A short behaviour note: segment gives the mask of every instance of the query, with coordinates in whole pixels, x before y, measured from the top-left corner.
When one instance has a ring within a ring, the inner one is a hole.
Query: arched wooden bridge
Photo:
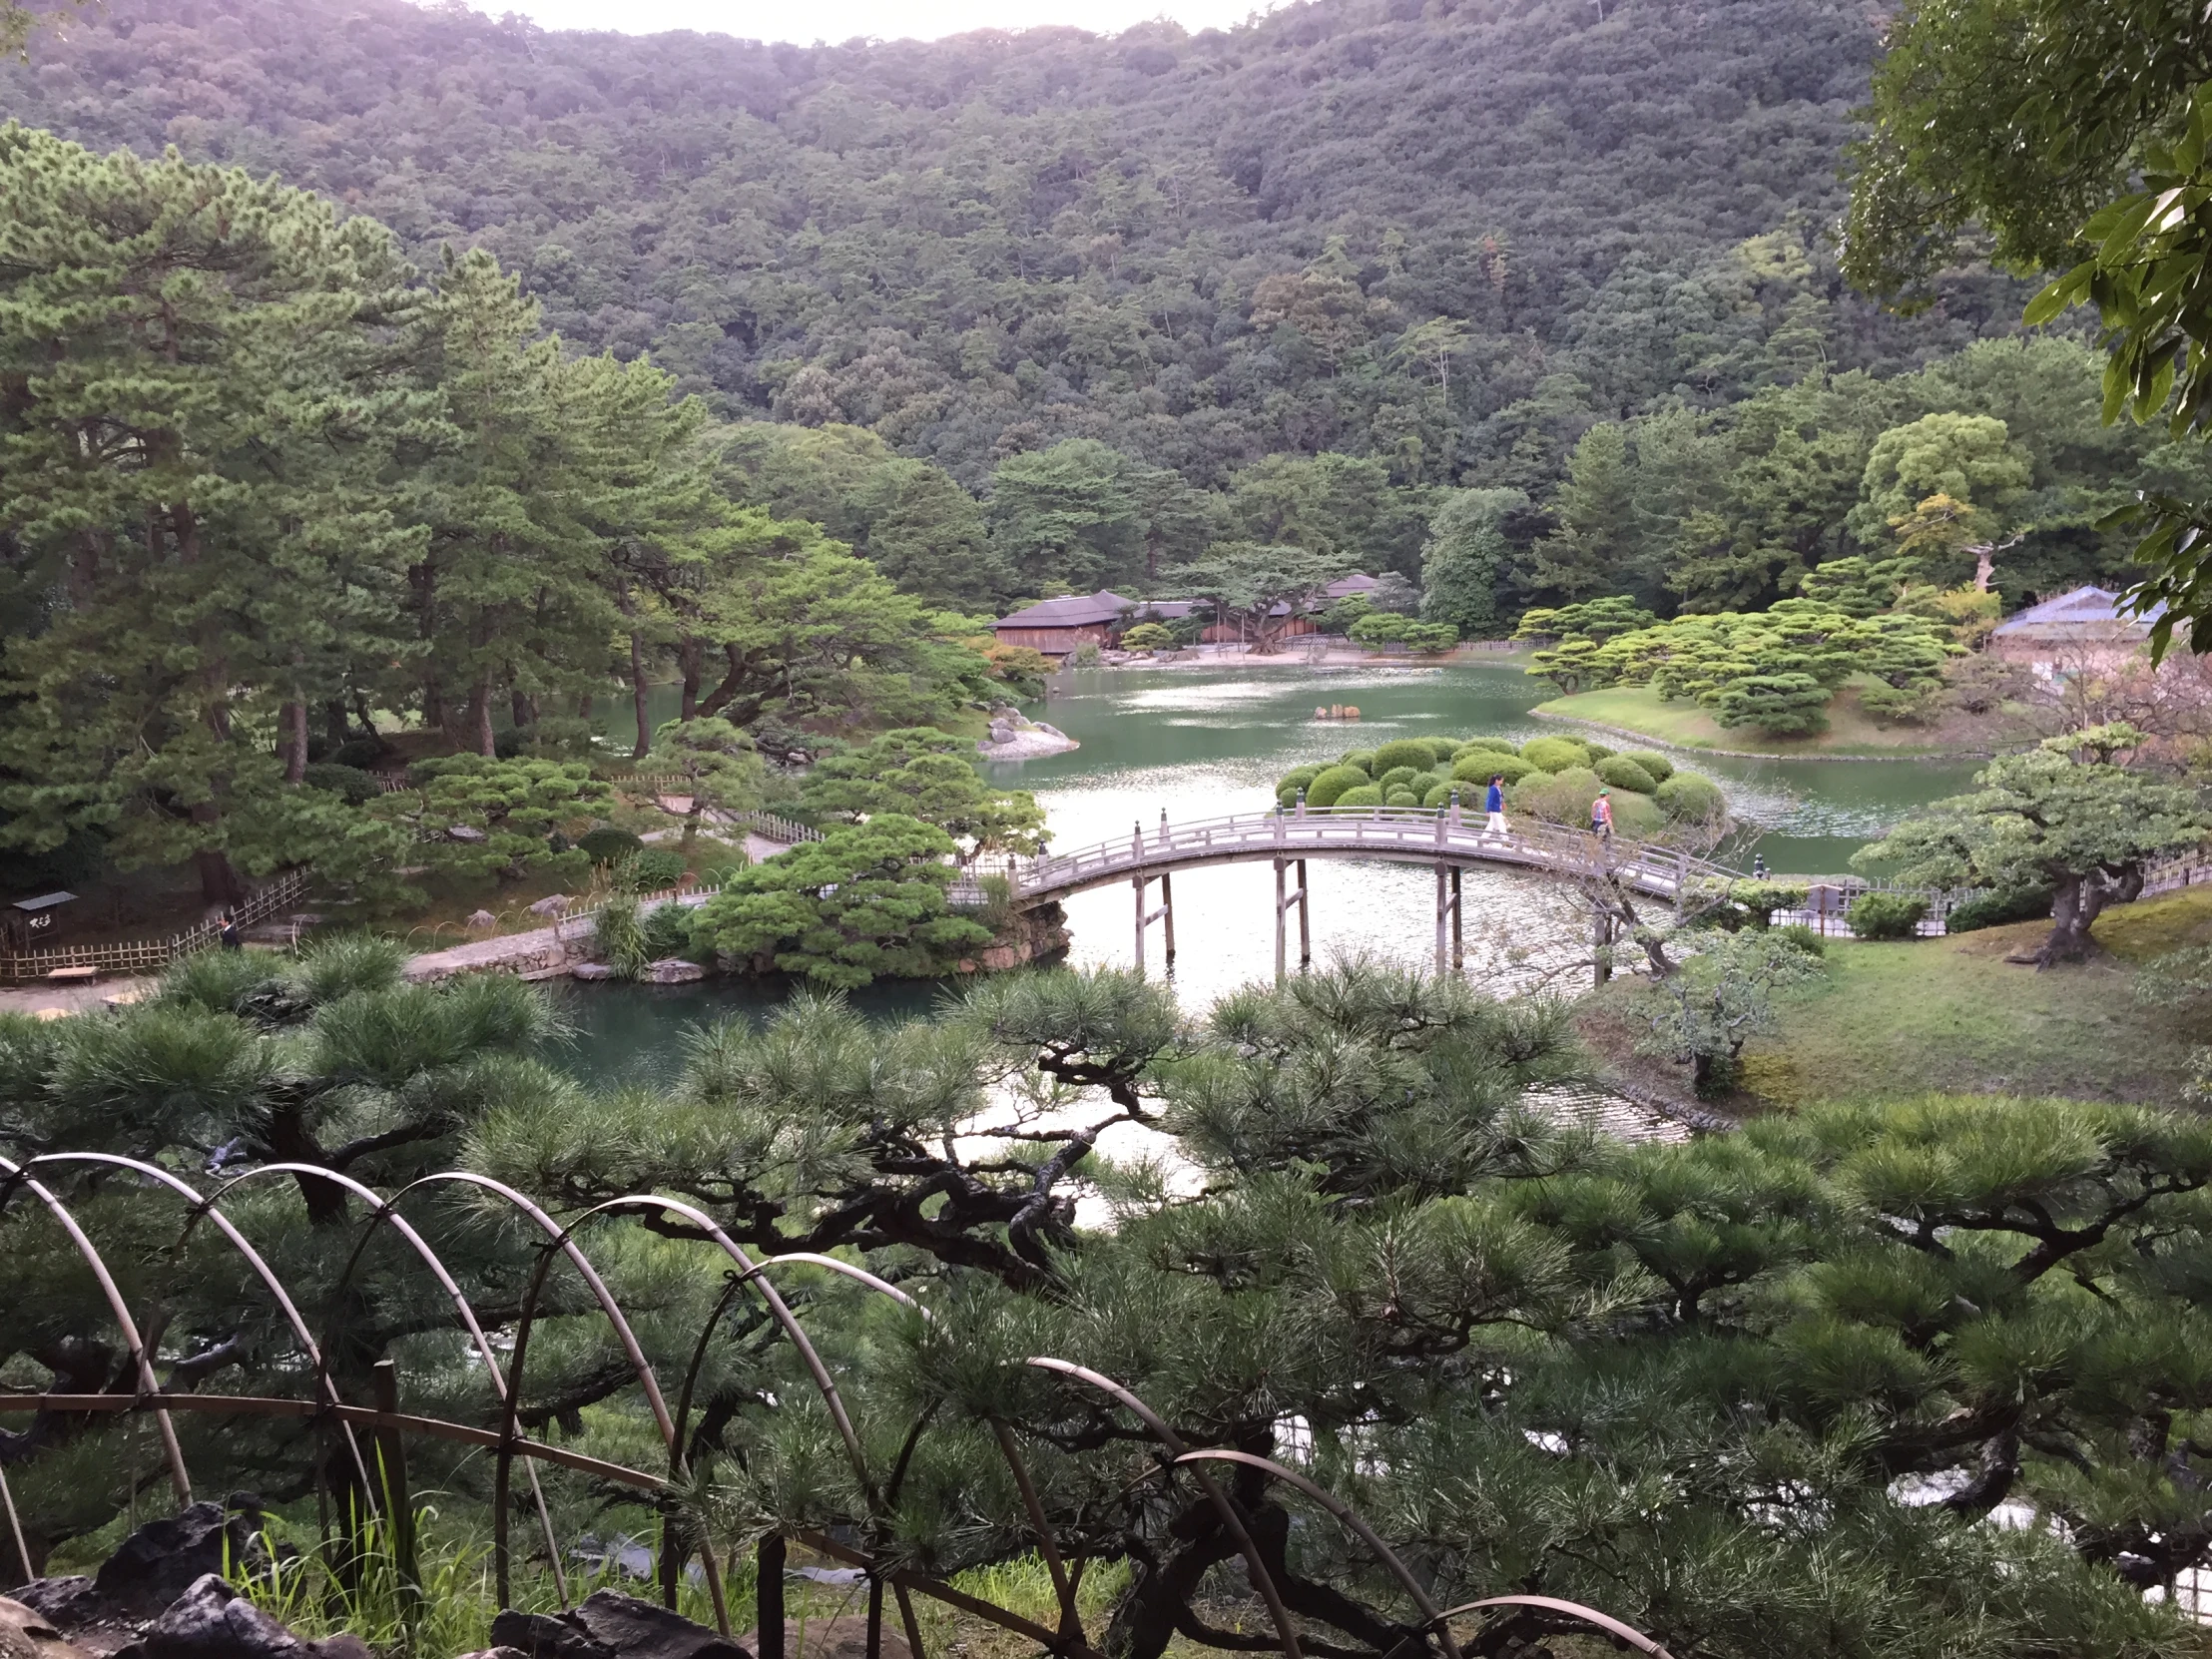
[[[1504,835],[1488,833],[1482,819],[1453,807],[1434,810],[1368,808],[1249,813],[1171,826],[1164,814],[1154,830],[1137,824],[1129,836],[1066,852],[984,861],[973,872],[1007,878],[1015,908],[1025,908],[1125,880],[1134,890],[1136,962],[1143,969],[1146,931],[1154,920],[1164,923],[1166,952],[1171,963],[1175,954],[1172,873],[1218,863],[1272,860],[1277,868],[1276,957],[1279,977],[1288,965],[1288,911],[1298,909],[1302,963],[1312,958],[1306,865],[1316,857],[1430,864],[1436,872],[1436,962],[1441,972],[1461,957],[1460,872],[1470,864],[1499,864],[1555,873],[1604,873],[1635,891],[1671,902],[1696,878],[1741,879],[1743,875],[1677,847],[1524,822]],[[1149,908],[1149,886],[1160,883],[1160,906]]]

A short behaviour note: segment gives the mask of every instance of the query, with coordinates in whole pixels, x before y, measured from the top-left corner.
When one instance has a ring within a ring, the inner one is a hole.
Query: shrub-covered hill
[[[549,321],[580,347],[652,352],[729,413],[861,423],[979,486],[999,457],[1073,435],[1096,437],[1208,486],[1264,453],[1338,450],[1386,456],[1398,483],[1503,482],[1542,491],[1580,428],[1673,398],[1708,407],[1818,362],[1899,368],[2010,321],[2009,296],[1968,279],[1932,322],[1888,323],[1842,289],[1819,236],[1840,205],[1839,158],[1875,47],[1875,14],[1847,0],[1624,1],[1608,13],[1592,0],[1318,0],[1228,33],[1153,24],[1109,40],[1066,29],[802,48],[701,35],[569,34],[403,0],[112,0],[62,16],[0,73],[0,113],[98,147],[179,148],[318,189],[391,224],[422,257],[444,242],[486,244],[543,299]]]

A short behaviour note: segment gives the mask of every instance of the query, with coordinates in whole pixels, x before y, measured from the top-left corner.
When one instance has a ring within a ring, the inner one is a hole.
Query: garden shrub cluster
[[[1725,801],[1716,785],[1700,775],[1681,772],[1666,757],[1653,753],[1620,754],[1596,743],[1548,735],[1518,746],[1508,739],[1487,736],[1461,739],[1394,738],[1373,750],[1350,750],[1334,766],[1306,765],[1290,770],[1277,781],[1277,801],[1286,809],[1295,808],[1302,794],[1309,810],[1380,807],[1431,811],[1447,806],[1455,789],[1464,808],[1480,809],[1482,792],[1493,775],[1503,778],[1510,810],[1550,822],[1587,825],[1592,802],[1600,789],[1611,791],[1617,830],[1631,837],[1658,833],[1670,824],[1711,825],[1726,815]]]
[[[1913,938],[1929,907],[1926,898],[1895,892],[1869,891],[1854,899],[1846,911],[1846,918],[1854,933],[1864,939],[1885,940]]]

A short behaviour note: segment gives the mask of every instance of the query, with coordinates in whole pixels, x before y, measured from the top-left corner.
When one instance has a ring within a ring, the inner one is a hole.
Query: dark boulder
[[[151,1521],[132,1532],[98,1571],[92,1587],[100,1599],[125,1616],[148,1618],[160,1615],[206,1575],[253,1573],[268,1564],[261,1538],[263,1523],[260,1499],[241,1492],[222,1505],[208,1500],[194,1503],[176,1515]]]
[[[602,1588],[576,1608],[557,1616],[502,1612],[492,1625],[492,1641],[502,1647],[516,1650],[527,1659],[753,1659],[741,1645],[656,1604]]]

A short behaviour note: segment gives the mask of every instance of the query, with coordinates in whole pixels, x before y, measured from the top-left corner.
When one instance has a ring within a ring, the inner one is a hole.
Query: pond
[[[1264,664],[1073,672],[1055,679],[1046,708],[1034,711],[1083,745],[1068,755],[990,768],[996,781],[1036,793],[1061,850],[1128,835],[1132,828],[1272,808],[1274,781],[1288,769],[1400,736],[1501,735],[1519,739],[1571,730],[1528,715],[1546,694],[1513,663],[1464,663],[1438,667],[1318,669]],[[1848,870],[1850,853],[1910,810],[1968,786],[1971,763],[1736,760],[1681,752],[1676,759],[1720,783],[1738,816],[1761,830],[1753,846],[1778,873],[1833,873]],[[722,979],[683,987],[601,986],[567,992],[566,1010],[581,1032],[569,1064],[595,1081],[664,1078],[681,1060],[681,1032],[729,1012],[758,1016],[789,994],[785,983]],[[1188,1005],[1273,974],[1273,867],[1263,862],[1186,871],[1174,883],[1179,953],[1173,980]],[[1425,961],[1433,944],[1433,875],[1422,867],[1313,860],[1311,866],[1315,958],[1366,949]],[[1067,903],[1075,963],[1128,966],[1133,958],[1133,897],[1127,885],[1077,895]],[[1498,868],[1465,874],[1468,928],[1535,919],[1529,878]],[[856,1001],[887,1019],[927,1012],[948,987],[910,984],[873,987]],[[1355,726],[1313,720],[1316,704],[1357,703],[1364,718]],[[1162,939],[1154,927],[1146,960],[1158,972]]]

